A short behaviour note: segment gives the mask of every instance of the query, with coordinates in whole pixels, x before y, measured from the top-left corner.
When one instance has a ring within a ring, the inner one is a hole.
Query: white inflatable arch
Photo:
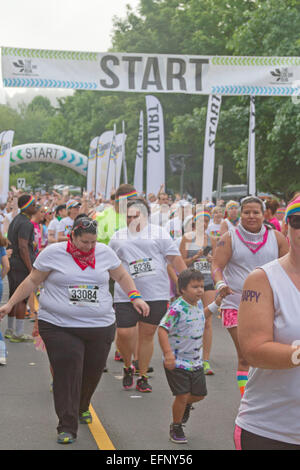
[[[88,157],[76,151],[63,146],[44,143],[30,143],[12,147],[10,153],[10,166],[20,165],[20,164],[36,162],[43,162],[59,164],[70,168],[83,176],[87,176]]]

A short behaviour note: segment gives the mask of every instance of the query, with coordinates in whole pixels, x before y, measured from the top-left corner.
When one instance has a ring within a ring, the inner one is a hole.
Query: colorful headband
[[[278,214],[285,214],[286,210],[286,208],[278,208],[277,211]]]
[[[30,196],[30,198],[27,203],[25,203],[21,208],[20,206],[20,211],[22,211],[26,209],[34,202],[35,202],[35,198],[32,196]]]
[[[66,205],[66,209],[68,210],[73,207],[79,206],[81,204],[77,201],[73,200],[71,201],[69,201]]]
[[[194,216],[194,222],[195,222],[201,217],[209,217],[207,218],[211,219],[211,216],[209,212],[207,211],[203,211],[198,213]]]
[[[226,208],[227,210],[235,207],[238,208],[239,208],[239,203],[235,201],[230,201],[226,204]]]
[[[300,212],[300,197],[298,197],[288,205],[285,212],[285,220],[287,224],[287,221],[288,217],[296,213]]]
[[[114,200],[117,202],[121,202],[120,201],[125,199],[129,199],[133,197],[137,197],[137,195],[138,195],[136,191],[132,191],[132,192],[122,195],[118,196],[120,197]]]

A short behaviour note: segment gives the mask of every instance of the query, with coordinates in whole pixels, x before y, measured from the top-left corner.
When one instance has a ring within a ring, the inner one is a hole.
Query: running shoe
[[[71,444],[77,439],[70,433],[66,432],[62,432],[58,434],[57,439],[57,443],[62,444]]]
[[[80,423],[83,424],[88,424],[92,423],[92,416],[90,412],[91,411],[88,411],[80,413],[79,418]]]
[[[123,362],[123,359],[120,353],[118,352],[120,351],[116,351],[115,353],[114,360],[119,362]]]
[[[4,334],[4,337],[8,339],[10,339],[12,337],[13,333],[14,333],[12,329],[8,328],[8,330],[7,328]]]
[[[214,375],[214,373],[210,366],[209,362],[207,361],[203,361],[203,367],[205,376],[206,375]]]
[[[139,375],[140,371],[139,370],[138,360],[133,360],[135,361],[132,361],[133,366],[134,364],[135,370],[135,375]],[[147,372],[147,373],[151,373],[154,372],[154,368],[151,366],[149,366]]]
[[[183,444],[187,443],[187,440],[184,433],[182,426],[182,424],[171,424],[170,427],[170,440],[175,443],[179,444]]]
[[[141,392],[147,393],[148,392],[152,392],[152,388],[150,384],[148,382],[148,377],[146,376],[141,376],[137,381],[136,386],[136,390],[140,391]]]
[[[6,365],[7,364],[6,357],[2,356],[0,356],[0,365]]]
[[[14,334],[10,337],[10,342],[16,343],[27,342],[33,342],[34,340],[35,339],[31,336],[27,334],[23,334],[19,336],[18,336]]]
[[[123,371],[123,386],[125,390],[132,388],[134,384],[134,380],[133,377],[135,372],[135,368],[132,364],[130,367],[126,368],[124,366]]]
[[[186,424],[190,416],[190,411],[194,409],[195,408],[191,405],[193,404],[187,404],[186,406],[182,420],[182,424]]]

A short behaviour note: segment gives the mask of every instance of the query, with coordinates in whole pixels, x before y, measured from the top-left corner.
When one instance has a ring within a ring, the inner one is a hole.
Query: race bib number
[[[194,268],[204,274],[210,274],[211,270],[210,268],[210,264],[207,260],[206,258],[199,258],[201,259],[197,259],[194,263]]]
[[[95,285],[80,285],[76,286],[68,286],[69,298],[69,303],[73,305],[90,306],[99,305],[99,286]]]
[[[129,268],[131,276],[134,278],[140,277],[148,275],[152,275],[155,274],[155,270],[154,265],[152,258],[146,258],[140,260],[134,261],[129,264]]]

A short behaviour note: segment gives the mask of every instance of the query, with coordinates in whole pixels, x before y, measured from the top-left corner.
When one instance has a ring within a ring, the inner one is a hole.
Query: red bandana
[[[76,247],[69,238],[67,245],[67,252],[70,253],[77,265],[83,270],[84,270],[89,266],[94,269],[95,269],[95,248],[92,248],[91,250],[87,252],[83,252]]]

